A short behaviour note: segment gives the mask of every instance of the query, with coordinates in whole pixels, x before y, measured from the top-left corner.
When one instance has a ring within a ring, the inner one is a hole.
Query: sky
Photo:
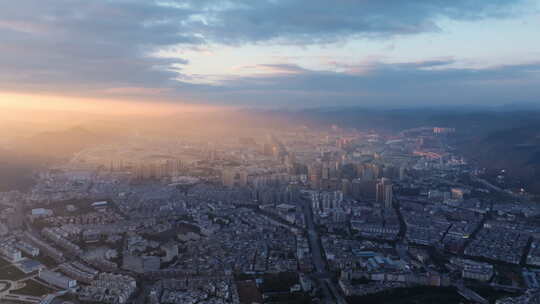
[[[293,108],[348,106],[388,106],[392,107],[465,105],[490,106],[519,103],[540,103],[540,0],[244,0],[0,0],[0,105],[68,108],[91,104],[118,106],[118,102],[132,101],[138,104],[168,104],[206,107]]]

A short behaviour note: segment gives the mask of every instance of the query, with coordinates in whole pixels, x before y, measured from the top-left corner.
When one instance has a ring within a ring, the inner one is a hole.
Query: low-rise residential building
[[[44,269],[46,270],[40,270],[38,277],[42,280],[49,284],[62,288],[66,289],[73,288],[77,286],[77,281],[68,277],[64,276],[59,273]]]

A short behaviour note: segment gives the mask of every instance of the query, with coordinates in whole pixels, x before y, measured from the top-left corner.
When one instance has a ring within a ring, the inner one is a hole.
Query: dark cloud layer
[[[301,106],[364,105],[388,105],[395,106],[422,105],[481,104],[486,105],[521,102],[535,102],[540,93],[540,63],[503,66],[488,68],[439,68],[455,62],[451,60],[441,60],[415,63],[398,63],[392,64],[377,62],[360,66],[349,66],[351,72],[340,73],[323,71],[313,71],[289,66],[285,67],[296,72],[276,75],[244,77],[234,77],[226,80],[222,86],[209,88],[200,95],[211,99],[218,104],[230,99],[247,106],[253,105],[253,99],[264,105],[286,106],[290,107]]]
[[[154,87],[175,85],[171,79],[177,76],[176,72],[165,70],[173,63],[186,64],[184,59],[160,59],[149,57],[148,53],[158,47],[181,43],[194,44],[201,42],[191,34],[183,34],[178,22],[189,17],[193,11],[159,6],[150,1],[120,1],[52,0],[48,1],[32,0],[6,2],[0,11],[0,85],[18,88],[47,90],[56,89],[79,91],[83,89],[90,91],[110,87]]]
[[[257,43],[307,44],[332,42],[352,37],[374,37],[382,39],[398,35],[408,35],[438,30],[437,21],[440,17],[470,20],[507,16],[510,8],[521,0],[495,0],[487,1],[465,0],[375,0],[237,0],[233,1],[217,0],[154,1],[148,0],[22,0],[2,2],[0,12],[0,90],[89,95],[93,96],[126,95],[137,97],[145,92],[159,95],[154,98],[186,100],[227,104],[289,104],[296,101],[299,105],[390,101],[423,102],[437,98],[448,99],[442,92],[458,89],[468,93],[467,98],[488,98],[489,87],[506,88],[520,97],[533,90],[529,85],[531,74],[538,75],[538,66],[510,66],[484,70],[462,69],[436,69],[450,63],[442,61],[395,64],[372,63],[364,73],[337,73],[310,71],[292,65],[279,67],[292,73],[261,77],[229,78],[220,85],[196,85],[178,81],[190,77],[182,74],[181,66],[189,64],[184,58],[156,58],[149,55],[157,49],[175,45],[190,48],[212,43],[236,44]],[[515,79],[527,78],[529,82],[516,83]],[[353,70],[367,67],[349,67]]]
[[[439,30],[435,19],[442,17],[464,20],[475,20],[490,17],[506,16],[510,14],[508,9],[520,1],[510,0],[493,0],[487,1],[465,0],[414,0],[410,1],[392,0],[337,0],[333,1],[323,0],[246,0],[224,1],[203,0],[194,2],[200,8],[206,11],[208,23],[197,29],[210,38],[226,43],[240,43],[276,39],[285,43],[310,43],[334,41],[351,36],[361,36],[386,38],[393,35],[415,34],[423,32]]]

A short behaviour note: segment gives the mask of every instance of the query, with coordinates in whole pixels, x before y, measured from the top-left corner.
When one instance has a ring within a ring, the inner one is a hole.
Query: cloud
[[[356,100],[356,96],[389,95],[392,90],[401,87],[409,89],[415,86],[412,81],[424,81],[433,85],[437,81],[456,81],[453,76],[471,77],[474,71],[423,71],[443,68],[451,62],[440,61],[395,65],[376,64],[367,67],[351,66],[349,72],[339,73],[306,70],[298,66],[289,64],[258,66],[264,73],[258,77],[231,78],[218,85],[197,85],[184,82],[200,76],[183,74],[183,67],[190,62],[178,56],[156,57],[156,52],[165,48],[203,48],[209,44],[311,44],[326,43],[356,37],[384,38],[440,30],[436,20],[443,18],[470,20],[507,16],[513,7],[524,0],[495,0],[487,1],[465,0],[334,0],[155,0],[21,0],[3,3],[0,12],[0,90],[73,95],[98,96],[107,95],[145,98],[155,92],[156,98],[209,101],[222,103],[249,102],[258,98],[271,104],[276,101],[270,97],[275,91],[281,102],[309,102],[312,98],[335,97],[336,102]],[[508,68],[505,73],[521,73],[524,71],[513,71]],[[257,97],[260,92],[268,95]]]
[[[259,65],[242,66],[234,68],[235,70],[240,71],[245,73],[256,74],[293,74],[305,72],[306,70],[302,68],[297,65],[289,64],[257,64]]]
[[[58,93],[71,93],[89,94],[110,88],[127,87],[157,88],[174,86],[178,71],[171,70],[171,66],[188,64],[184,58],[157,58],[149,55],[157,48],[176,44],[197,45],[202,41],[190,33],[182,33],[181,22],[194,13],[193,11],[160,6],[151,1],[117,1],[51,0],[46,2],[37,0],[23,0],[4,3],[0,12],[0,67],[0,84],[5,90],[32,91],[60,91]]]
[[[225,43],[241,43],[273,40],[280,43],[323,43],[332,42],[352,36],[386,38],[398,35],[405,35],[440,30],[437,22],[440,17],[461,20],[476,20],[493,17],[499,18],[512,15],[514,5],[524,1],[508,0],[476,1],[472,0],[419,0],[405,1],[383,0],[337,0],[333,1],[323,0],[243,0],[227,1],[195,0],[191,5],[206,12],[202,17],[203,23],[192,29],[213,40]]]
[[[204,97],[218,103],[226,103],[228,99],[247,106],[296,106],[361,105],[389,105],[394,106],[472,104],[494,105],[514,102],[535,101],[540,94],[540,62],[530,64],[499,66],[487,68],[454,68],[447,66],[453,62],[453,59],[418,62],[394,63],[374,62],[357,67],[351,65],[350,70],[363,69],[369,64],[368,72],[360,73],[315,71],[298,68],[296,73],[265,75],[260,74],[246,77],[230,77],[224,80],[219,88],[207,89],[199,92]]]

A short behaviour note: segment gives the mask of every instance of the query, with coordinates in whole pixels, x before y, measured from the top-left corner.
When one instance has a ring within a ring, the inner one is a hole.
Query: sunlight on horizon
[[[31,94],[27,94],[0,92],[0,108],[17,110],[36,111],[51,111],[72,112],[119,116],[135,115],[152,116],[156,116],[187,112],[200,112],[221,110],[222,108],[215,106],[186,104],[157,101],[152,102],[144,101],[117,100],[106,98],[89,98],[58,96]]]

